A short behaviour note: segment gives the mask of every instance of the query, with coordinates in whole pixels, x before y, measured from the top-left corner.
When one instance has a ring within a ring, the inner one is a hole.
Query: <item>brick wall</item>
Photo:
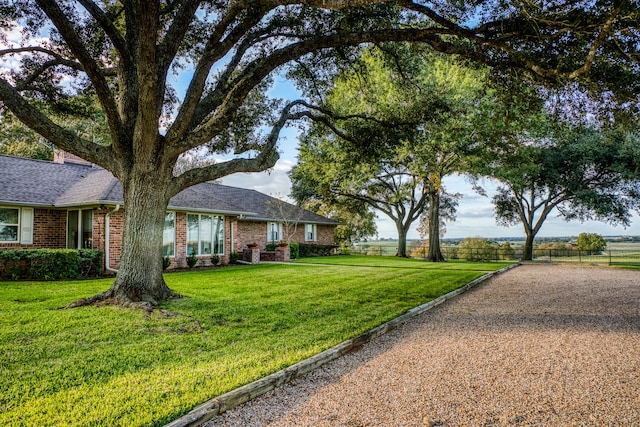
[[[18,243],[0,243],[0,250],[15,249],[66,248],[66,232],[67,210],[43,209],[35,208],[34,213],[34,243],[30,245],[22,245]],[[229,262],[229,255],[233,250],[241,254],[249,243],[257,243],[259,248],[264,248],[267,243],[267,223],[263,222],[238,220],[234,217],[225,217],[224,227],[225,233],[224,255],[219,256],[223,265]],[[121,255],[123,222],[123,208],[110,215],[110,236],[109,264],[111,268],[118,269]],[[187,232],[186,213],[182,212],[176,212],[176,241],[175,256],[171,258],[171,264],[169,268],[186,268],[186,236]],[[110,208],[96,208],[93,212],[93,235],[92,244],[93,248],[105,252],[105,216],[114,209]],[[334,244],[334,226],[322,225],[316,225],[317,241],[305,243]],[[292,241],[304,243],[304,224],[299,224]],[[198,265],[205,266],[211,265],[211,256],[201,256]],[[234,227],[233,248],[231,246],[231,227]]]
[[[331,245],[335,243],[334,232],[336,227],[332,225],[328,225],[316,224],[316,241],[305,241],[305,224],[301,223],[297,227],[292,239],[291,240],[295,242],[303,243],[308,244],[312,244]]]
[[[36,208],[34,211],[33,244],[29,245],[23,245],[19,243],[8,243],[6,242],[0,243],[0,250],[15,249],[53,249],[66,248],[66,219],[67,217],[66,210],[44,209]]]
[[[104,231],[105,215],[109,212],[114,212],[109,217],[110,226],[109,233],[109,267],[113,269],[118,269],[120,263],[122,242],[123,222],[123,208],[116,212],[115,213],[112,208],[101,211],[99,215],[94,214],[94,231],[95,229],[95,220],[97,216],[101,216],[102,218],[101,223]],[[105,250],[104,243],[104,238],[103,238],[101,247],[96,247],[94,242],[94,248],[104,251]],[[104,234],[103,230],[100,234]]]
[[[236,252],[241,253],[246,248],[249,243],[257,243],[259,248],[263,248],[269,243],[267,240],[267,222],[247,221],[238,220],[235,226],[235,234],[234,245]],[[304,224],[302,223],[296,227],[296,230],[291,239],[292,242],[314,244],[331,245],[335,243],[334,234],[335,226],[331,225],[316,225],[317,240],[305,242],[304,237]]]
[[[267,245],[267,227],[266,222],[259,222],[238,220],[234,225],[234,230],[235,234],[234,239],[234,250],[241,254],[248,244],[255,243],[262,249]]]

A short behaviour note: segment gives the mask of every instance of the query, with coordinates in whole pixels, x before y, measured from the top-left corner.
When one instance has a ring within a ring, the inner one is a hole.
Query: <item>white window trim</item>
[[[0,242],[4,243],[25,244],[33,244],[33,230],[34,208],[8,206],[2,205],[0,208],[6,209],[17,210],[18,214],[18,222],[15,224],[6,223],[7,226],[17,226],[17,236],[16,240],[1,240]]]
[[[225,231],[224,227],[225,219],[224,215],[219,215],[207,213],[187,212],[186,215],[186,225],[187,229],[186,231],[185,248],[186,248],[185,252],[188,257],[188,248],[189,238],[188,233],[189,221],[188,219],[189,215],[198,215],[198,236],[197,251],[196,256],[202,256],[225,255]],[[211,240],[212,248],[212,254],[204,254],[200,253],[201,247],[200,222],[202,216],[209,216],[213,219],[218,218],[222,221],[222,244],[220,245],[221,251],[217,253],[213,251],[217,242],[217,236],[215,235],[215,231],[216,227],[211,226],[211,236],[209,236]]]
[[[168,257],[171,258],[175,258],[177,250],[176,251],[177,243],[177,236],[176,232],[177,228],[177,215],[175,211],[167,211],[165,214],[165,218],[166,220],[166,215],[171,214],[173,214],[173,255],[169,255]],[[163,248],[165,244],[164,237],[164,226],[163,228]]]
[[[317,241],[317,225],[312,223],[306,223],[304,227],[304,240],[313,242]],[[308,231],[307,231],[309,226],[311,226],[312,230],[311,231],[313,236],[310,240],[308,237]]]
[[[268,223],[267,221],[267,244],[281,241],[283,238],[283,225],[284,224],[273,221],[269,221]],[[272,235],[272,229],[273,229],[272,225],[275,225],[275,231],[278,237],[274,239]]]

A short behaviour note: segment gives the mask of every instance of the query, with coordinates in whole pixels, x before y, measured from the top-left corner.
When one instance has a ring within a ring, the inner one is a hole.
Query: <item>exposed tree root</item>
[[[68,309],[87,306],[101,306],[114,305],[126,308],[141,309],[149,313],[153,311],[158,304],[156,300],[150,296],[146,295],[136,301],[126,296],[120,295],[115,295],[112,289],[106,291],[86,298],[81,298],[57,309]],[[165,299],[177,299],[182,298],[182,296],[172,291],[171,294]],[[162,312],[170,312],[167,310],[159,310]]]

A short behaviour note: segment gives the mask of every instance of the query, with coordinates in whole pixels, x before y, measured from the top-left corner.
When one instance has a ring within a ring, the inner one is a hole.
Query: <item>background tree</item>
[[[523,255],[524,260],[532,260],[534,239],[548,216],[555,210],[566,220],[576,219],[581,220],[595,219],[614,224],[628,225],[632,210],[640,208],[640,189],[636,153],[638,142],[637,137],[632,134],[604,130],[564,128],[562,132],[558,131],[542,139],[528,140],[526,144],[515,144],[510,152],[502,152],[492,166],[491,175],[502,183],[493,199],[497,222],[501,225],[522,224],[526,237]]]
[[[346,202],[339,205],[321,201],[314,197],[312,193],[304,193],[300,186],[297,186],[292,189],[292,197],[297,200],[304,200],[302,207],[311,211],[335,220],[339,222],[334,231],[334,238],[336,243],[346,248],[351,247],[354,242],[367,239],[377,235],[377,230],[374,212],[370,211],[368,207],[356,201],[350,203]],[[295,167],[290,173],[295,173]]]
[[[0,154],[18,157],[22,157],[43,160],[53,160],[53,149],[52,145],[39,135],[19,122],[9,113],[5,112],[0,123]]]
[[[386,215],[394,221],[398,234],[398,256],[406,257],[406,235],[410,226],[421,214],[427,199],[426,189],[420,177],[414,175],[402,164],[403,158],[387,159],[377,165],[358,161],[350,157],[350,150],[346,150],[339,140],[331,137],[311,142],[312,138],[308,137],[302,140],[298,164],[291,173],[293,194],[300,197],[300,192],[295,190],[296,186],[305,185],[315,188],[314,193],[305,195],[342,210],[359,203],[362,207],[368,207]],[[298,199],[298,203],[308,203],[308,199]],[[361,215],[367,215],[368,211],[364,210]]]
[[[343,72],[327,95],[321,111],[329,111],[318,122],[303,141],[298,167],[292,176],[294,192],[301,193],[296,187],[315,187],[318,199],[345,203],[355,199],[385,214],[394,221],[398,234],[398,256],[406,256],[406,235],[413,222],[425,212],[429,238],[429,252],[426,258],[431,261],[444,261],[440,250],[441,198],[444,193],[443,178],[455,172],[461,172],[469,160],[478,156],[501,124],[491,90],[484,84],[488,81],[486,70],[469,67],[459,61],[402,45],[386,46],[381,49],[367,49],[353,69]]]
[[[54,105],[43,105],[42,108],[49,113],[52,120],[68,129],[76,134],[97,144],[108,145],[109,141],[109,134],[104,121],[104,117],[95,99],[88,96],[79,96],[68,100],[58,100]],[[44,160],[53,160],[54,144],[23,124],[9,111],[4,111],[0,116],[0,154]]]
[[[578,249],[582,251],[586,251],[589,255],[593,254],[597,254],[601,252],[606,249],[607,243],[602,236],[596,233],[589,233],[583,232],[578,235],[576,244],[577,242]]]
[[[354,0],[311,0],[289,1],[268,0],[216,2],[208,1],[115,0],[109,1],[4,0],[0,5],[0,39],[13,42],[0,50],[0,59],[17,59],[0,71],[0,100],[18,119],[58,147],[108,169],[122,183],[125,209],[120,269],[110,290],[78,304],[108,299],[123,304],[151,305],[176,295],[163,281],[161,251],[165,210],[171,197],[189,186],[237,172],[263,171],[272,167],[278,158],[276,145],[280,129],[289,121],[306,116],[296,103],[280,105],[265,95],[270,77],[289,63],[315,60],[314,55],[330,55],[333,49],[387,41],[412,41],[424,43],[443,53],[464,55],[497,67],[519,67],[543,79],[587,79],[603,87],[615,81],[618,94],[637,95],[637,80],[628,78],[637,72],[637,36],[638,8],[628,0],[617,3],[555,4],[544,9],[518,1],[498,8],[492,3],[438,3],[430,7],[413,1]],[[103,146],[53,120],[40,103],[55,104],[82,94],[96,96],[109,132],[109,143]],[[174,175],[174,167],[181,154],[206,144],[213,152],[229,156],[228,160]],[[183,91],[172,83],[178,74],[190,76]],[[21,28],[19,41],[11,39],[15,28]],[[477,10],[488,11],[478,17]]]
[[[285,201],[282,196],[278,194],[273,197],[273,199],[267,202],[266,211],[268,215],[282,225],[282,236],[278,242],[273,241],[272,243],[279,243],[280,241],[290,243],[295,234],[303,213],[299,208]]]

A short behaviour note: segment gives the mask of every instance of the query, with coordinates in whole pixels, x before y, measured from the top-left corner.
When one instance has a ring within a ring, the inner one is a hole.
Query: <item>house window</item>
[[[187,214],[187,255],[195,254],[199,255],[224,254],[224,217],[204,214]]]
[[[68,211],[67,222],[67,248],[70,249],[92,249],[92,234],[93,212],[90,208],[84,210],[72,210]]]
[[[277,242],[281,240],[282,238],[282,224],[274,222],[268,222],[267,225],[267,241],[270,242]]]
[[[163,240],[162,257],[175,256],[175,212],[167,212],[165,218],[163,234]]]
[[[316,225],[314,224],[305,224],[305,240],[308,241],[316,241]]]
[[[19,208],[0,208],[0,241],[5,242],[17,242],[19,233]]]

